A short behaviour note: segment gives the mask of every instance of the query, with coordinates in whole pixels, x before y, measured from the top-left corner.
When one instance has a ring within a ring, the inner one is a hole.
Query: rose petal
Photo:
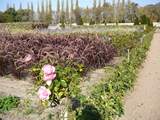
[[[46,83],[49,87],[52,83],[52,80],[50,81],[46,81]]]
[[[38,91],[38,95],[41,100],[48,100],[50,95],[51,95],[51,91],[45,87],[43,86],[41,86]]]
[[[56,78],[56,74],[52,74],[48,75],[44,74],[43,79],[45,81],[51,81],[55,79]]]
[[[55,73],[55,67],[48,64],[46,65],[44,65],[42,69],[43,73],[46,74],[51,74]]]

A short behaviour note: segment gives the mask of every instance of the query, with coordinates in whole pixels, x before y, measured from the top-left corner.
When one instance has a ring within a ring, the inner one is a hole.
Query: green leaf
[[[60,98],[66,93],[62,92],[59,92],[58,95],[59,99]]]
[[[67,87],[67,84],[65,80],[61,80],[60,82],[62,87],[66,87],[65,88]]]
[[[54,87],[54,91],[56,92],[60,89],[58,87]]]

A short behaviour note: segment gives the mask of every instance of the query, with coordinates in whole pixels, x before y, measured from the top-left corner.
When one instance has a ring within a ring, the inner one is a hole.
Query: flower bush
[[[50,64],[46,63],[40,63],[32,67],[32,72],[35,77],[36,80],[35,83],[39,89],[38,88],[38,93],[39,99],[43,102],[49,102],[54,104],[55,105],[59,104],[61,99],[65,97],[71,98],[77,96],[79,92],[80,91],[78,86],[79,84],[80,79],[80,75],[83,71],[83,65],[78,64],[73,67],[69,66],[65,66],[59,65],[55,66],[55,67]]]
[[[48,85],[48,88],[52,83],[52,82],[56,77],[56,72],[55,74],[56,68],[55,67],[49,64],[47,64],[43,66],[41,71],[43,76],[44,77],[41,77],[43,81],[47,82],[44,84]],[[45,87],[46,86],[41,86],[38,91],[38,95],[40,99],[40,100],[45,101],[45,100],[49,100],[49,95],[50,97],[51,93],[50,89]]]

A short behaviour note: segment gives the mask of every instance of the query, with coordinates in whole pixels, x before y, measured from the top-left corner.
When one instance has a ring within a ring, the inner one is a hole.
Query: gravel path
[[[120,118],[119,120],[160,120],[160,30],[157,30],[152,41],[150,49],[146,60],[138,76],[137,82],[135,86],[134,90],[131,94],[126,97],[125,104],[125,115]]]

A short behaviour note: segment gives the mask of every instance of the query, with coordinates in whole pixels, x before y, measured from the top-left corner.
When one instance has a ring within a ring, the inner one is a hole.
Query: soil
[[[148,53],[147,58],[144,63],[142,68],[138,76],[137,82],[134,88],[133,92],[126,96],[125,101],[125,105],[124,110],[125,108],[124,115],[118,120],[160,120],[160,30],[157,30],[154,35],[154,37],[151,43],[150,49]]]
[[[27,92],[31,89],[33,85],[32,82],[31,82],[31,78],[21,80],[19,80],[11,76],[7,76],[3,77],[0,77],[0,96],[10,96],[8,95],[16,96],[22,98],[24,98],[27,94]],[[30,79],[29,81],[28,79],[29,79]]]

